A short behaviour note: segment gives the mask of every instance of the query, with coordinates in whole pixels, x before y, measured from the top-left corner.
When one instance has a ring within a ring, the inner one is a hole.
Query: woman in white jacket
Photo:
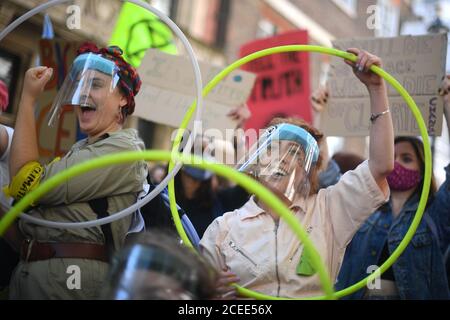
[[[387,201],[390,191],[385,177],[392,171],[394,162],[394,141],[392,121],[389,111],[386,86],[382,78],[368,70],[373,65],[381,66],[381,59],[363,50],[353,48],[348,50],[359,57],[356,63],[346,61],[354,70],[355,75],[368,89],[371,103],[370,150],[369,160],[362,163],[358,168],[345,174],[336,185],[316,192],[317,172],[321,162],[319,151],[322,134],[303,121],[291,119],[274,119],[268,132],[259,141],[254,153],[250,152],[249,158],[262,159],[256,165],[245,163],[241,170],[251,174],[268,187],[284,201],[304,226],[323,260],[333,280],[335,280],[347,245],[359,227],[375,209]],[[216,219],[207,229],[200,243],[202,254],[223,273],[217,285],[217,295],[232,297],[237,293],[229,284],[235,282],[248,288],[265,294],[282,297],[305,297],[323,294],[318,276],[303,249],[302,245],[286,223],[259,199],[252,197],[243,207]]]

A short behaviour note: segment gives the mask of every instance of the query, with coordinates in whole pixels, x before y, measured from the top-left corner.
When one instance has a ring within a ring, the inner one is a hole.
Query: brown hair
[[[318,144],[319,150],[322,143],[324,136],[320,131],[313,127],[304,120],[302,119],[293,117],[285,118],[276,117],[271,120],[268,124],[268,126],[278,125],[279,124],[286,123],[290,124],[295,125],[302,128],[312,135]],[[318,160],[316,164],[312,169],[311,173],[309,177],[311,187],[310,191],[310,195],[317,193],[319,186],[318,172],[321,167],[322,163],[322,156],[319,152]]]
[[[339,167],[342,174],[346,173],[347,171],[356,169],[365,159],[362,157],[354,153],[340,151],[335,153],[332,157],[333,160],[335,160]]]
[[[424,149],[423,142],[419,139],[415,137],[410,137],[400,136],[395,138],[394,143],[395,144],[402,142],[407,142],[411,144],[417,157],[419,161],[420,172],[422,177],[421,181],[418,186],[414,192],[414,194],[422,192],[425,166],[425,162]],[[430,191],[429,195],[429,199],[433,197],[436,192],[437,188],[434,176],[432,173],[431,180]]]

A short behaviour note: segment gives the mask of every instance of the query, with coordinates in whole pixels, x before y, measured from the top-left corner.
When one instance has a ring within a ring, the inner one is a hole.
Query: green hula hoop
[[[270,207],[278,212],[286,221],[305,245],[310,247],[311,258],[315,263],[322,284],[327,298],[334,298],[334,292],[332,283],[317,251],[313,248],[310,240],[300,224],[291,213],[289,209],[279,199],[263,186],[249,177],[225,165],[205,161],[198,157],[182,155],[167,151],[155,151],[144,151],[122,152],[93,159],[73,166],[57,174],[46,181],[19,201],[5,216],[0,222],[0,236],[2,236],[7,229],[13,222],[29,205],[60,184],[74,177],[92,170],[101,168],[110,165],[118,164],[140,160],[165,161],[177,161],[207,170],[212,171],[222,176],[230,178],[233,181],[243,186],[248,192],[256,194]]]
[[[335,293],[336,298],[340,298],[355,292],[365,286],[368,282],[372,281],[376,278],[378,271],[382,274],[394,263],[403,252],[411,240],[421,220],[427,201],[430,187],[431,177],[431,151],[429,143],[429,139],[426,126],[419,110],[413,99],[400,83],[384,70],[376,66],[372,66],[370,70],[379,75],[395,88],[403,98],[412,112],[418,124],[421,135],[423,139],[425,158],[425,168],[424,183],[418,207],[411,225],[400,244],[388,259],[373,273],[351,286]],[[203,98],[224,78],[234,70],[249,62],[262,57],[278,53],[297,51],[304,51],[313,52],[337,56],[355,62],[358,58],[350,53],[331,48],[308,45],[287,45],[262,50],[246,56],[236,61],[224,69],[218,74],[207,84],[203,90]],[[168,185],[170,203],[170,207],[177,231],[185,244],[192,247],[192,246],[182,226],[176,207],[176,202],[174,184],[173,178]],[[176,152],[179,148],[182,136],[196,108],[195,100],[187,112],[184,118],[174,141],[172,152]],[[257,299],[265,299],[272,300],[287,299],[262,294],[239,286],[236,286],[240,294]],[[314,251],[308,244],[304,242],[305,249],[310,253]],[[169,162],[169,172],[175,166],[174,162]],[[327,296],[319,296],[308,299],[323,299]],[[318,267],[317,261],[313,261],[315,267]]]

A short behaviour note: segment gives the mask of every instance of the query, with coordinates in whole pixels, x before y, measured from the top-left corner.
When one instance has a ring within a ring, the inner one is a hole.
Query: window
[[[400,8],[400,4],[397,2],[389,0],[378,0],[377,3],[379,12],[377,13],[379,14],[378,18],[381,23],[379,27],[375,29],[375,37],[394,37],[398,35],[399,30]]]
[[[336,5],[348,15],[354,18],[356,17],[357,13],[357,1],[355,0],[332,0]]]
[[[209,46],[214,46],[220,48],[225,44],[227,24],[230,10],[231,2],[230,0],[191,0],[189,1],[178,1],[176,11],[176,21],[182,29],[187,30],[191,36]]]

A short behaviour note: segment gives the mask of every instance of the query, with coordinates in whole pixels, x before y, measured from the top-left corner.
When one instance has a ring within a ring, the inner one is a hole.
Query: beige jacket
[[[248,288],[266,294],[283,297],[305,297],[323,294],[317,273],[297,275],[297,268],[303,252],[303,246],[282,218],[277,225],[272,217],[257,205],[252,197],[242,208],[229,212],[218,218],[208,227],[200,243],[202,253],[212,264],[221,269],[225,266],[240,277],[240,285],[244,285]],[[369,169],[367,160],[353,171],[347,172],[336,185],[320,190],[316,195],[309,197],[305,203],[295,203],[291,208],[296,217],[301,222],[322,258],[333,281],[336,280],[346,247],[359,227],[377,208],[388,200],[376,183]]]
[[[88,201],[92,199],[107,197],[109,213],[115,213],[128,207],[136,202],[138,193],[143,190],[143,185],[146,181],[147,166],[144,160],[130,163],[110,166],[85,173],[63,183],[45,195],[38,202],[39,206],[29,213],[35,217],[42,218],[52,221],[67,222],[79,222],[97,219],[96,215],[89,206]],[[102,261],[83,259],[67,259],[56,258],[28,263],[21,261],[14,272],[10,286],[10,298],[15,299],[93,299],[98,298],[109,266]],[[45,166],[45,174],[42,181],[46,180],[60,172],[76,164],[102,156],[119,152],[144,150],[144,144],[134,129],[126,129],[111,133],[108,137],[89,144],[86,139],[77,142],[62,159]],[[44,242],[82,242],[104,244],[104,237],[101,227],[74,229],[57,229],[40,226],[20,220],[19,226],[24,236],[29,239]],[[120,249],[123,245],[126,234],[130,227],[131,221],[131,215],[111,223],[111,227],[115,248]],[[67,283],[71,275],[68,271],[70,266],[77,266],[80,270],[80,289],[69,289]]]
[[[61,184],[43,196],[38,202],[39,206],[30,212],[33,216],[53,221],[66,222],[79,222],[97,219],[96,215],[91,209],[87,201],[98,198],[108,197],[108,213],[114,213],[120,211],[135,203],[139,192],[143,190],[143,185],[146,180],[147,168],[145,161],[135,162],[109,166],[91,171],[73,178]],[[65,156],[60,160],[47,165],[41,183],[60,172],[78,163],[119,152],[145,150],[144,144],[134,129],[126,129],[115,132],[109,133],[109,137],[88,145],[86,139],[77,142]],[[77,242],[104,243],[104,238],[100,227],[84,229],[59,229],[42,227],[20,220],[20,227],[25,236],[31,239],[46,242],[58,241],[65,242]],[[131,215],[111,224],[116,249],[121,247],[125,236],[130,225]]]

